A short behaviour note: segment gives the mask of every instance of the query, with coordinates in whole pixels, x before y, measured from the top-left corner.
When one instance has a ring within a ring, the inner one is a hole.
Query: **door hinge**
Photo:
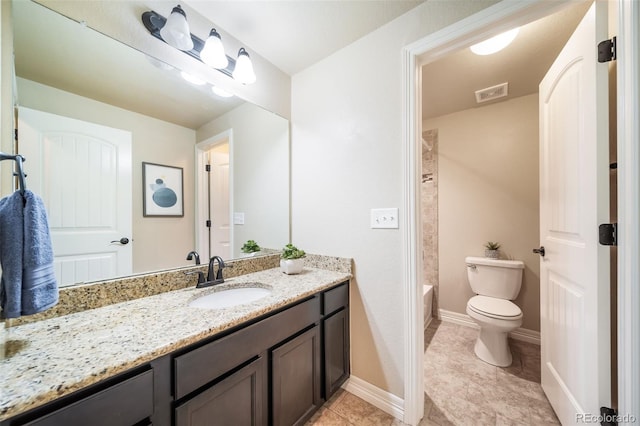
[[[613,409],[609,407],[600,407],[601,421],[601,426],[614,426],[618,424],[618,416],[617,412]]]
[[[599,225],[599,242],[601,245],[612,246],[617,246],[617,223],[608,223]]]
[[[205,170],[206,172],[210,172],[211,170],[211,165],[207,164],[206,166],[205,164]]]
[[[18,141],[18,130],[16,127],[14,130],[14,140],[17,141]]]
[[[212,224],[211,220],[206,220],[206,227],[210,228],[212,225]]]
[[[603,63],[615,60],[617,59],[616,50],[616,36],[611,39],[605,40],[598,44],[598,62]]]

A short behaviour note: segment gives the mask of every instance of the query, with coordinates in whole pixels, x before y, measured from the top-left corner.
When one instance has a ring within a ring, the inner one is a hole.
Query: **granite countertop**
[[[222,331],[272,311],[349,279],[348,273],[306,267],[299,275],[285,275],[275,268],[227,279],[224,284],[202,289],[187,288],[14,327],[5,331],[7,358],[0,360],[0,375],[2,383],[0,394],[0,421],[36,407],[119,373],[140,365]],[[259,283],[273,291],[270,295],[251,303],[217,310],[188,307],[189,301],[202,295],[234,286],[246,286],[251,283]]]

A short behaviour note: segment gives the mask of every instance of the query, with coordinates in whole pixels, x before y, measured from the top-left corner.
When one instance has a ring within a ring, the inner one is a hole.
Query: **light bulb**
[[[253,84],[256,80],[256,76],[254,72],[251,60],[248,54],[244,48],[240,48],[237,58],[234,70],[232,75],[234,79],[243,84]]]
[[[161,36],[164,41],[171,46],[181,50],[188,51],[194,47],[185,13],[179,4],[172,11],[166,21],[165,25],[161,28],[160,33]]]
[[[208,65],[214,68],[223,69],[228,66],[228,60],[223,47],[219,33],[214,29],[212,29],[209,36],[206,41],[200,55],[201,60]]]
[[[478,55],[489,55],[497,52],[503,49],[509,45],[515,38],[519,32],[519,28],[515,28],[511,30],[500,34],[484,41],[471,46],[470,48],[472,52]]]

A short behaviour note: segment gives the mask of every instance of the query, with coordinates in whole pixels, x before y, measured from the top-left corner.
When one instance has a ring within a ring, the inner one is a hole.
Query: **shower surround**
[[[437,163],[438,129],[430,129],[422,132],[422,169],[421,192],[422,228],[423,250],[423,272],[424,284],[433,285],[433,300],[432,311],[434,316],[438,318],[439,285],[438,262],[438,171]]]

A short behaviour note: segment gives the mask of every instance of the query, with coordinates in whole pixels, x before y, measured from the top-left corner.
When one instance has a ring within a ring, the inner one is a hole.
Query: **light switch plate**
[[[398,208],[379,208],[377,209],[371,209],[371,228],[397,229],[399,228],[398,217]]]
[[[244,225],[245,223],[245,214],[242,212],[234,212],[233,217],[233,221],[234,225]]]

